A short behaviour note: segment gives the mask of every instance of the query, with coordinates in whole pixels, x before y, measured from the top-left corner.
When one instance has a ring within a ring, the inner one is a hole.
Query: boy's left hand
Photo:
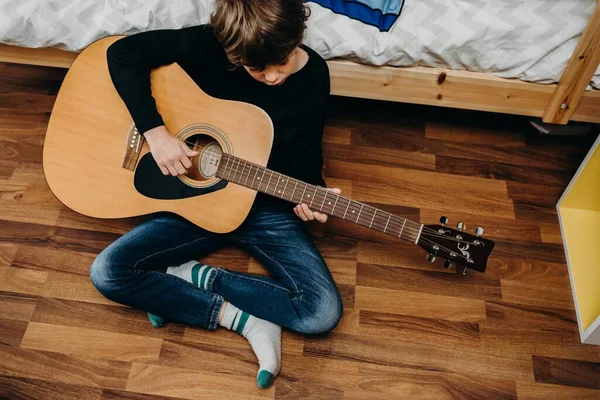
[[[303,203],[294,207],[294,213],[300,218],[304,221],[315,220],[322,223],[326,222],[328,218],[327,214],[317,212],[309,209],[308,205]],[[330,188],[325,189],[337,194],[341,194],[341,190],[338,188]]]

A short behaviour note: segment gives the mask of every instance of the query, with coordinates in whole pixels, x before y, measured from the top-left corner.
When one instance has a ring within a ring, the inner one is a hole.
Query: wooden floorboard
[[[343,299],[344,315],[338,327],[329,335],[307,336],[283,330],[283,368],[272,389],[260,391],[255,384],[256,359],[247,341],[230,331],[212,332],[171,322],[159,330],[151,327],[144,312],[116,304],[97,293],[87,274],[94,257],[115,239],[149,217],[145,216],[115,220],[95,220],[76,213],[59,203],[48,188],[41,168],[45,128],[66,70],[0,63],[0,399],[214,399],[218,398],[317,399],[600,399],[600,346],[581,345],[555,207],[557,201],[599,132],[597,127],[586,137],[540,137],[524,117],[332,97],[324,138],[324,175],[329,186],[340,187],[344,194],[415,221],[435,225],[441,215],[467,223],[469,230],[480,225],[496,244],[485,274],[456,275],[454,268],[444,269],[440,262],[428,263],[419,247],[340,220],[330,220],[326,225],[308,224],[313,237],[331,271]],[[258,262],[238,248],[225,248],[201,259],[209,264],[259,275],[268,274]]]

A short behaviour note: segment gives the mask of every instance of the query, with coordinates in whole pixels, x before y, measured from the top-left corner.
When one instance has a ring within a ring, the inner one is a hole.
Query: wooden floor
[[[432,224],[445,214],[454,226],[461,219],[470,229],[479,224],[497,244],[485,274],[473,272],[464,277],[445,270],[440,263],[428,264],[422,249],[338,220],[312,227],[316,241],[330,267],[344,300],[345,314],[338,328],[326,337],[308,337],[284,331],[282,371],[271,389],[262,391],[255,386],[256,360],[246,340],[228,331],[211,332],[176,324],[154,330],[143,312],[113,304],[96,292],[88,276],[89,264],[102,249],[145,218],[111,221],[95,220],[76,214],[59,203],[47,188],[41,165],[45,128],[65,70],[0,63],[0,397],[12,399],[288,398],[375,399],[549,399],[600,398],[600,346],[581,345],[555,207],[556,202],[597,135],[575,138],[538,137],[525,118],[333,97],[324,143],[327,184],[337,186],[357,200],[369,202],[408,218]],[[258,263],[233,247],[202,259],[208,263],[251,273],[265,273]]]

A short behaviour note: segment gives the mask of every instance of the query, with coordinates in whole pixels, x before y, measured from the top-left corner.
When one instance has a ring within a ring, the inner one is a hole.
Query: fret
[[[231,157],[227,157],[227,160],[225,168],[226,172],[230,173],[232,171],[228,170],[228,166],[229,162],[231,159]],[[229,179],[228,177],[227,179]]]
[[[244,166],[242,168],[242,175],[240,177],[240,182],[242,178],[242,177],[244,174],[244,169],[246,168],[246,164],[248,164],[248,163],[245,159],[244,162]],[[246,182],[248,179],[248,175],[246,175],[246,179],[244,179],[244,186],[246,186]]]
[[[232,179],[233,168],[235,161],[235,159],[233,158],[231,158],[231,166],[229,166],[229,174],[228,179]]]
[[[248,175],[247,173],[245,180],[244,181],[244,185],[242,186],[246,186],[247,181],[249,173]],[[245,160],[244,163],[244,167],[245,167],[247,163]],[[251,170],[251,166],[250,164],[249,171],[250,172]],[[243,168],[242,172],[242,174],[244,170]]]
[[[283,193],[281,197],[282,197],[282,199],[285,194],[286,189],[289,182],[289,176],[286,180],[285,187],[284,185]]]
[[[256,180],[258,171],[259,171],[259,168],[258,165],[256,170],[255,175],[252,180],[253,183],[250,185],[253,185],[254,181]],[[259,183],[260,185],[260,181],[259,179]],[[253,189],[253,186],[251,186],[252,187]]]
[[[323,206],[324,204],[328,193],[330,192],[325,189],[325,195],[322,203],[320,209],[321,212],[323,208]]]
[[[313,198],[311,200],[309,207],[312,207],[312,204],[316,195],[318,188],[318,186],[315,186],[315,190],[313,194]]]
[[[238,185],[241,181],[242,173],[240,170],[240,177],[238,178],[236,178]],[[243,169],[242,161],[243,163],[243,160],[242,159],[238,159],[238,166],[242,166]]]
[[[250,181],[249,182],[250,187],[252,185],[252,181],[250,178],[252,171],[255,166],[253,163],[248,162],[248,169],[244,186],[246,186],[247,188],[246,182]]]
[[[334,203],[334,205],[331,211],[331,214],[334,215],[334,211],[340,196],[341,195],[337,195],[336,199]]]
[[[285,176],[286,175],[280,175],[280,177],[278,181],[278,184],[283,182],[286,180],[281,178]],[[280,190],[276,192],[281,193],[282,193],[282,190]],[[281,195],[281,198],[283,198],[283,195]],[[275,191],[274,189],[274,193],[275,195]]]
[[[264,182],[264,176],[268,170],[266,169],[264,169],[263,172],[262,177],[260,179],[259,186],[258,190],[259,189],[260,192],[260,184]]]
[[[358,223],[358,221],[360,217],[360,215],[363,209],[364,205],[365,204],[362,204],[358,214],[356,222]]]
[[[301,200],[300,203],[302,203],[304,196],[306,190],[308,186],[308,184],[305,184],[305,187],[301,196]]]
[[[372,225],[377,212],[377,209],[375,209],[375,211],[373,215],[372,219],[369,225],[369,227],[370,229]]]
[[[392,214],[390,212],[385,226],[383,232],[386,233],[387,228],[391,218]]]
[[[235,180],[236,178],[237,170],[239,166],[240,162],[240,159],[237,159],[238,163],[238,165],[236,167],[233,178]],[[234,162],[235,164],[235,160],[234,158]]]
[[[347,212],[350,205],[352,201],[353,200],[348,199],[348,204],[342,218],[345,219],[346,215]]]
[[[241,170],[240,172],[240,176],[238,179],[237,174],[237,173],[239,166],[242,166],[242,162],[243,160],[238,158],[237,161],[237,165],[236,170],[234,174],[234,180],[239,183],[241,180]]]
[[[423,224],[421,224],[420,228],[415,240],[415,244],[418,244],[419,239],[423,228]]]
[[[405,218],[399,234],[400,235],[398,235],[400,239],[402,234],[402,233],[407,220]]]
[[[298,180],[296,180],[293,191],[291,196],[291,200],[293,201],[293,197],[298,183]]]
[[[267,170],[272,173],[271,174],[269,178],[268,182],[265,188],[265,193],[268,193],[268,187],[273,176],[273,171]]]
[[[273,191],[273,196],[275,196],[275,193],[279,183],[280,183],[281,179],[281,174],[279,174],[279,178],[277,180],[276,178],[276,183],[274,188]]]
[[[235,158],[233,158],[232,161],[230,168],[229,177],[230,180],[233,181],[233,175],[235,163]]]

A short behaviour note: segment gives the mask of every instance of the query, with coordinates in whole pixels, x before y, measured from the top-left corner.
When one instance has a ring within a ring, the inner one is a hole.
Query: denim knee
[[[89,270],[91,281],[98,291],[110,300],[117,301],[118,294],[121,290],[127,280],[126,278],[127,272],[119,268],[117,264],[111,260],[110,252],[102,251],[93,262]]]
[[[337,289],[332,290],[334,291],[328,291],[326,295],[322,295],[316,296],[316,302],[309,307],[312,310],[311,315],[303,318],[300,325],[297,330],[302,333],[309,334],[322,334],[332,331],[338,324],[343,314],[343,305]]]

